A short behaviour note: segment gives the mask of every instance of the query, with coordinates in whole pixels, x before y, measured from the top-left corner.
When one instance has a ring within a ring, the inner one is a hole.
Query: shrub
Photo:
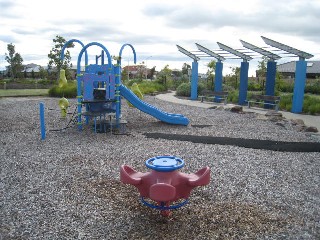
[[[237,103],[238,103],[239,97],[239,92],[235,90],[231,91],[229,91],[228,96],[228,102]]]
[[[176,90],[176,95],[179,96],[183,96],[190,97],[191,95],[191,83],[189,82],[185,82],[187,83],[183,83],[178,86]],[[205,88],[205,83],[202,83],[202,82],[198,84],[197,92],[198,96],[200,92],[201,93]]]
[[[186,96],[190,97],[191,93],[191,86],[189,82],[187,83],[183,83],[178,86],[176,90],[176,95],[179,96]]]
[[[303,112],[306,113],[314,115],[315,114],[320,113],[320,99],[314,96],[306,95],[305,94],[303,105]]]
[[[260,91],[262,90],[262,86],[258,83],[251,81],[249,81],[248,86],[248,91]]]
[[[57,85],[56,85],[49,89],[49,96],[54,97],[58,97],[75,98],[77,95],[77,87],[76,82],[68,82],[67,85],[66,85],[61,88]]]
[[[140,90],[143,94],[147,94],[155,92],[163,92],[167,90],[166,86],[163,85],[157,82],[151,81],[142,81],[142,82],[138,84]]]
[[[291,111],[292,105],[292,98],[293,94],[284,94],[286,95],[281,95],[281,99],[279,104],[279,108],[282,110]]]
[[[130,79],[126,85],[129,87],[131,87],[133,84],[134,83],[140,84],[142,81],[141,79],[132,79],[131,81]]]
[[[320,84],[307,84],[305,87],[305,92],[307,93],[316,94],[320,94]]]

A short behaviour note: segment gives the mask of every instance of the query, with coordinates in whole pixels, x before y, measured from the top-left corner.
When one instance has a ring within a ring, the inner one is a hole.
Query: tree
[[[264,85],[264,81],[266,76],[267,69],[267,65],[268,59],[266,56],[263,56],[261,61],[258,61],[257,73],[258,81],[258,83],[260,78],[262,80],[262,84],[260,85]]]
[[[216,66],[216,62],[217,61],[214,60],[210,61],[207,65],[208,69],[207,73],[207,84],[209,89],[212,89],[213,88],[214,78]],[[208,83],[209,82],[211,83],[211,87]]]
[[[46,79],[48,75],[47,71],[42,67],[40,65],[39,70],[39,77],[42,79]]]
[[[156,67],[157,66],[155,66],[151,68],[149,73],[148,78],[150,78],[152,80],[156,70],[155,71]]]
[[[57,35],[55,39],[53,39],[54,45],[54,46],[50,51],[48,55],[49,60],[48,67],[49,69],[54,70],[55,67],[57,71],[52,71],[56,73],[57,79],[58,80],[59,80],[60,72],[61,69],[64,69],[66,73],[66,77],[70,79],[71,78],[71,74],[69,70],[72,66],[71,62],[71,58],[69,50],[66,50],[64,54],[64,58],[63,62],[60,58],[62,48],[66,42],[66,40],[61,36]],[[71,43],[67,48],[73,48],[75,44]]]
[[[238,75],[240,78],[240,69],[241,71],[240,67],[232,67],[231,70],[232,72],[231,77],[232,81],[234,78],[234,83],[233,85],[236,90],[238,87]]]
[[[192,68],[191,67],[189,64],[185,63],[184,63],[182,67],[182,74],[184,75],[188,75],[188,70]]]
[[[170,80],[172,72],[172,71],[173,70],[169,69],[169,65],[166,65],[158,74],[158,75],[157,79],[159,83],[164,84],[162,85],[166,86],[167,80]]]
[[[11,43],[7,45],[8,55],[6,52],[5,56],[5,60],[9,63],[9,69],[11,74],[11,78],[13,79],[18,76],[18,75],[23,69],[23,64],[22,66],[23,60],[20,54],[15,52],[15,45],[14,45]]]

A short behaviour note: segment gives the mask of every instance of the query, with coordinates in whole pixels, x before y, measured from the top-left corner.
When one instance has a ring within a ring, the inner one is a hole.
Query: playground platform
[[[192,106],[196,107],[207,108],[211,108],[214,106],[220,106],[225,108],[229,108],[236,105],[234,104],[227,104],[211,102],[202,102],[198,100],[183,99],[175,96],[175,91],[170,92],[154,96],[158,99],[162,100],[179,104]],[[311,126],[316,127],[320,132],[320,116],[316,116],[303,114],[299,114],[288,112],[283,111],[279,111],[277,112],[282,113],[282,116],[287,119],[299,119],[303,120],[303,121],[306,126]],[[268,110],[267,109],[249,108],[247,106],[243,106],[243,111],[248,112],[253,112],[261,114],[265,114]],[[318,134],[320,134],[319,131]]]

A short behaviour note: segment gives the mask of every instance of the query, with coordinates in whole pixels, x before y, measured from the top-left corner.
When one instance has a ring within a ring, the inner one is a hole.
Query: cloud
[[[10,18],[12,19],[16,17],[16,15],[15,11],[16,7],[20,7],[18,6],[20,5],[12,1],[0,0],[0,2],[1,16],[4,17]]]
[[[13,43],[17,42],[17,40],[14,36],[10,35],[0,35],[0,41],[1,41],[7,44],[8,43]]]
[[[261,6],[258,11],[252,11],[246,12],[236,11],[231,8],[222,10],[218,8],[212,8],[205,5],[196,4],[192,5],[188,4],[184,6],[173,6],[149,5],[144,8],[143,13],[149,16],[163,17],[167,26],[172,28],[183,29],[190,29],[190,33],[195,29],[202,29],[215,31],[227,27],[232,27],[250,31],[271,32],[296,35],[315,41],[320,41],[320,23],[320,1],[308,1],[308,5],[303,1],[281,1],[269,0],[267,1],[260,1]]]

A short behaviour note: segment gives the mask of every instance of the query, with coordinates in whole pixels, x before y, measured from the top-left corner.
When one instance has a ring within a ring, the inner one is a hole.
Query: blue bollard
[[[40,111],[40,123],[41,135],[41,139],[44,140],[46,136],[45,124],[44,109],[44,103],[41,102],[39,105]]]

